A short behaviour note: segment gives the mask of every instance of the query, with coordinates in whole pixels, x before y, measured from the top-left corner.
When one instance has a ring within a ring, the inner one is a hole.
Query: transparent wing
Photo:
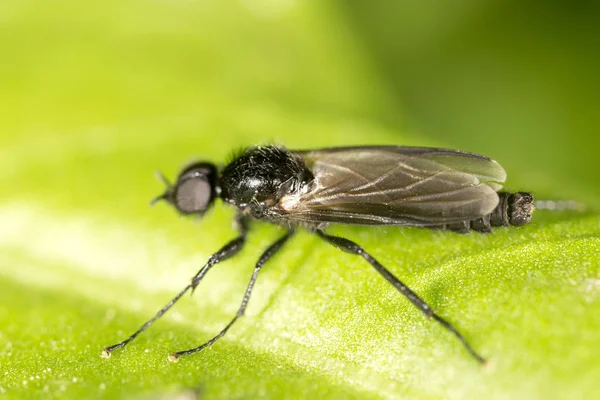
[[[313,223],[331,222],[336,223],[378,225],[382,224],[424,226],[471,220],[491,213],[499,202],[497,192],[506,178],[505,170],[496,162],[484,156],[454,150],[412,147],[379,146],[375,147],[347,147],[293,152],[302,157],[315,177],[304,193],[284,197],[278,205],[278,214],[296,222]]]

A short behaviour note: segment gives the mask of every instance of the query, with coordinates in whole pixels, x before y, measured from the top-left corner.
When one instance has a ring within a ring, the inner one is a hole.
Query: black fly
[[[523,192],[511,193],[499,192],[506,178],[505,170],[496,162],[484,156],[453,150],[430,148],[382,146],[348,147],[301,151],[291,151],[275,146],[261,146],[247,149],[221,170],[211,163],[196,163],[183,169],[173,186],[167,182],[167,190],[155,200],[165,200],[183,214],[203,215],[213,204],[215,199],[219,198],[237,209],[238,236],[212,255],[187,286],[152,318],[126,340],[103,350],[103,357],[109,357],[112,351],[129,343],[174,305],[186,292],[194,290],[209,270],[216,264],[237,254],[245,244],[250,220],[262,220],[287,227],[287,232],[264,252],[257,262],[237,314],[219,334],[199,347],[171,354],[168,359],[175,362],[180,356],[198,352],[221,338],[244,313],[261,267],[293,236],[295,228],[301,227],[313,232],[322,239],[345,252],[361,256],[394,287],[428,317],[434,319],[458,338],[469,353],[480,363],[485,362],[453,325],[435,313],[430,306],[359,245],[347,239],[327,234],[323,231],[331,224],[382,225],[411,226],[450,230],[463,233],[471,230],[486,233],[499,226],[519,226],[529,223],[533,209],[533,195]]]

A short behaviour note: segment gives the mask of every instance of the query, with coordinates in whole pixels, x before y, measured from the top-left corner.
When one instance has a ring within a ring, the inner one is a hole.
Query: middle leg
[[[174,353],[169,356],[168,361],[175,362],[183,355],[188,355],[198,352],[211,345],[226,334],[226,333],[239,318],[243,316],[259,273],[264,264],[273,256],[277,253],[277,252],[293,235],[295,231],[291,230],[271,245],[260,257],[256,264],[241,304],[234,318],[214,337],[205,343],[195,348]]]

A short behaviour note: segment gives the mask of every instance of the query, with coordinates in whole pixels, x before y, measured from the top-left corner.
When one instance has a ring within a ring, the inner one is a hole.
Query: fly
[[[460,151],[434,148],[385,146],[342,147],[313,150],[291,151],[279,146],[260,146],[247,148],[222,169],[208,162],[193,163],[181,171],[174,185],[165,180],[167,188],[155,201],[163,200],[172,205],[180,214],[202,216],[219,198],[237,209],[236,221],[239,235],[214,253],[192,279],[190,283],[154,316],[123,342],[104,348],[102,357],[110,357],[112,351],[128,344],[172,307],[187,291],[193,291],[213,266],[236,255],[244,246],[251,220],[265,221],[283,226],[287,232],[267,248],[257,261],[237,314],[216,336],[200,346],[171,354],[168,359],[174,362],[184,355],[196,353],[211,345],[224,335],[244,313],[259,273],[265,263],[282,248],[298,228],[307,229],[338,249],[362,257],[397,290],[430,319],[435,320],[458,339],[470,355],[480,363],[486,361],[452,324],[437,314],[425,301],[359,245],[351,240],[326,233],[325,229],[332,224],[409,226],[442,229],[463,233],[471,231],[490,233],[494,227],[523,225],[529,223],[534,207],[532,194],[524,192],[509,193],[500,191],[506,178],[505,170],[496,162],[484,156]]]

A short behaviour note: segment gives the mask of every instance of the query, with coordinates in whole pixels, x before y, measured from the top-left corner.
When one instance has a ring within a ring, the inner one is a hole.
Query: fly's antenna
[[[150,205],[151,206],[153,206],[159,201],[168,199],[171,193],[173,185],[172,184],[166,177],[162,172],[157,170],[155,173],[156,178],[162,182],[166,187],[166,189],[164,193],[158,196],[151,200]]]
[[[157,170],[156,172],[155,170],[155,177],[159,180],[164,183],[167,188],[171,188],[172,186],[171,182],[169,180],[162,172]]]
[[[551,210],[558,211],[569,210],[583,212],[586,208],[585,204],[582,203],[575,200],[534,200],[534,207],[539,210]]]
[[[154,206],[159,201],[168,199],[168,192],[169,191],[165,192],[165,193],[154,198],[150,201],[150,206]]]

